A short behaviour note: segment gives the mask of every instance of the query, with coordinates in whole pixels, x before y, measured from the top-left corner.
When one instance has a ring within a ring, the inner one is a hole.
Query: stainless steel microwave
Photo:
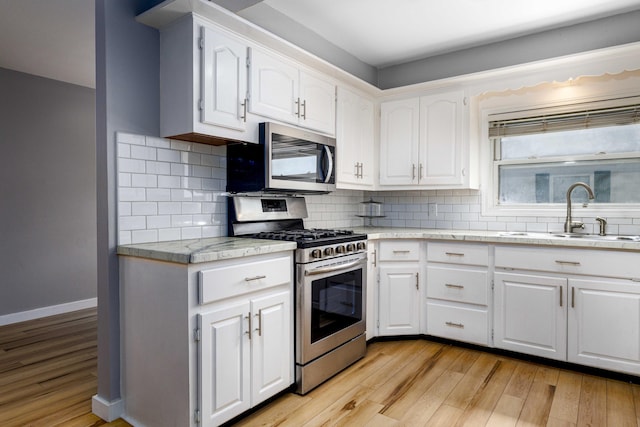
[[[253,192],[312,193],[325,193],[335,190],[335,139],[327,136],[280,124],[266,122],[259,125],[260,144],[235,144],[227,146],[227,191],[234,193]]]

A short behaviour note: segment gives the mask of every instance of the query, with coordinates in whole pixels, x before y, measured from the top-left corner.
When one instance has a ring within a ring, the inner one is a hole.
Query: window
[[[606,107],[603,103],[571,106],[572,109],[522,112],[489,116],[489,136],[492,146],[494,190],[498,206],[529,206],[533,208],[566,202],[566,190],[572,184],[579,181],[586,183],[595,191],[595,203],[601,204],[629,206],[640,203],[640,99],[626,99],[626,105],[621,105],[621,100],[610,102]],[[587,192],[578,188],[572,195],[572,200],[587,203]]]

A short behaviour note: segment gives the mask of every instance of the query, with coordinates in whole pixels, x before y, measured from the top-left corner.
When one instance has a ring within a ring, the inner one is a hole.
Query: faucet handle
[[[599,217],[594,218],[599,222],[599,235],[604,236],[606,235],[605,229],[606,227],[607,221],[605,218]]]

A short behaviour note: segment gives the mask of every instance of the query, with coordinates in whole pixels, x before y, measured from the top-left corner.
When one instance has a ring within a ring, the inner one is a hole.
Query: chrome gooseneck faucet
[[[584,223],[579,221],[573,221],[571,211],[571,194],[573,190],[577,187],[583,187],[587,191],[589,200],[593,200],[595,198],[594,193],[590,186],[583,182],[576,182],[569,187],[566,194],[567,211],[564,226],[564,232],[569,233],[573,232],[573,228],[579,228],[584,229]]]

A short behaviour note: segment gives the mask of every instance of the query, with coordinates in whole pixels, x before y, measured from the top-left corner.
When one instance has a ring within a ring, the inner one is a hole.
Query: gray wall
[[[117,401],[120,397],[120,346],[118,258],[116,253],[117,231],[116,150],[115,131],[125,131],[147,135],[159,135],[159,34],[157,30],[137,23],[134,16],[156,4],[161,0],[96,0],[96,149],[97,183],[97,262],[98,284],[98,397],[107,402]]]
[[[397,87],[520,64],[640,41],[640,10],[589,22],[500,42],[427,58],[378,70],[378,87],[385,89]]]
[[[0,68],[0,247],[0,315],[4,315],[96,297],[95,117],[94,113],[95,93],[92,89]]]

